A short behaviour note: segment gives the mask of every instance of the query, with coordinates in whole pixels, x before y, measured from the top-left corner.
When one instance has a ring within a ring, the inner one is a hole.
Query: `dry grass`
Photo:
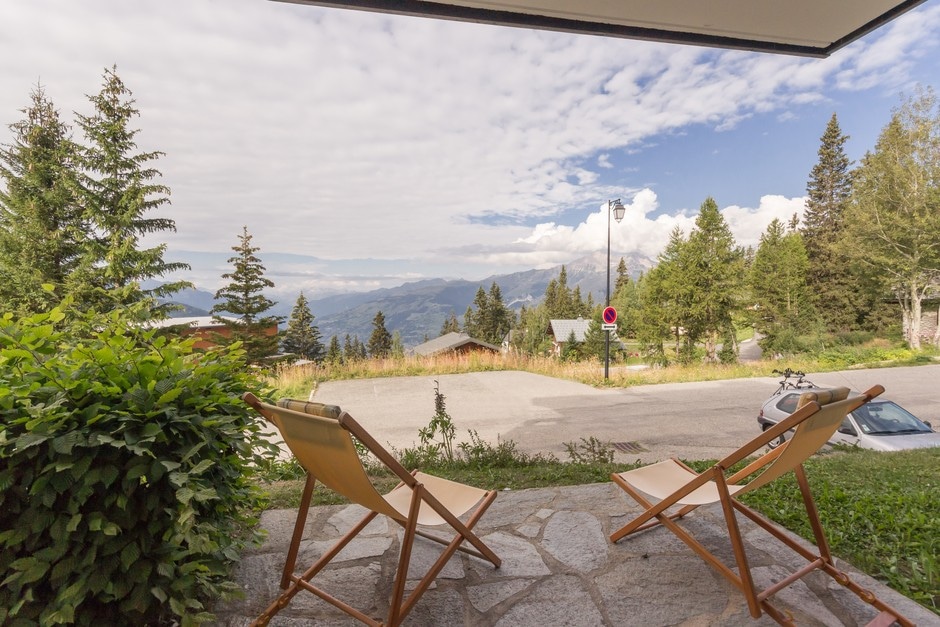
[[[272,373],[271,385],[284,395],[305,398],[320,382],[333,380],[450,374],[487,371],[517,370],[579,382],[598,387],[629,387],[638,385],[770,376],[773,369],[785,367],[780,362],[772,360],[730,365],[703,364],[640,369],[616,363],[611,364],[609,381],[603,378],[604,363],[598,361],[564,362],[554,358],[516,354],[473,353],[465,355],[441,355],[429,357],[410,357],[363,360],[341,365],[319,365],[281,366]],[[819,371],[813,361],[789,361],[786,366],[811,372]]]

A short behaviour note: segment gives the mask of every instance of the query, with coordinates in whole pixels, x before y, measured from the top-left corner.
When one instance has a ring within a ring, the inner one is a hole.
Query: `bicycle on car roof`
[[[814,383],[806,378],[806,374],[801,371],[787,368],[782,371],[774,369],[771,373],[780,375],[783,377],[780,382],[775,394],[779,394],[784,391],[792,389],[804,389],[817,387]]]

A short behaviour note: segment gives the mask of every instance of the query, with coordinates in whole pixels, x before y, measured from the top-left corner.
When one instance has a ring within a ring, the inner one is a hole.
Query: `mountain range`
[[[438,336],[445,321],[453,312],[460,320],[480,287],[487,291],[494,282],[499,286],[504,303],[513,310],[536,305],[542,300],[548,283],[560,275],[561,265],[548,269],[532,270],[488,277],[480,281],[435,278],[406,283],[398,287],[362,292],[337,294],[307,301],[325,345],[334,334],[342,341],[345,335],[356,336],[366,343],[372,331],[372,323],[376,313],[382,310],[389,332],[399,331],[404,347],[411,347]],[[579,287],[583,299],[592,293],[595,304],[604,302],[606,274],[604,267],[606,257],[601,254],[582,258],[565,265],[568,288]],[[185,312],[175,312],[175,317],[207,315],[214,303],[214,294],[203,290],[187,289],[175,294],[172,300],[186,308]],[[623,256],[633,278],[653,267],[653,260],[638,256]],[[297,296],[277,302],[269,313],[287,319],[296,302]],[[611,270],[611,282],[615,281],[615,263],[619,262],[619,255]]]

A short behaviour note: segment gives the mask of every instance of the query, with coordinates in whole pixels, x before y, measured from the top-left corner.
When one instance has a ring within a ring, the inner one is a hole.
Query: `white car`
[[[862,448],[883,451],[894,451],[918,448],[940,447],[940,433],[934,432],[929,422],[922,421],[894,402],[878,397],[846,416],[839,428],[829,442],[835,444],[853,445]],[[825,388],[806,387],[779,391],[763,404],[757,418],[761,430],[766,430],[795,411],[800,395],[804,392]],[[785,441],[785,434],[771,444],[772,449]]]

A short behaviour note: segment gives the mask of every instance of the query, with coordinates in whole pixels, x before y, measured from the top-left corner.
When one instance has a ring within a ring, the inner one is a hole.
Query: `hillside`
[[[550,280],[559,276],[561,265],[553,268],[490,276],[480,281],[429,279],[406,283],[398,287],[355,293],[341,294],[310,300],[310,307],[325,343],[335,334],[342,340],[347,333],[367,342],[372,330],[372,321],[377,311],[382,310],[389,332],[400,331],[405,347],[411,347],[438,336],[445,320],[453,313],[461,318],[481,285],[487,291],[494,281],[498,284],[506,305],[517,311],[523,305],[532,306],[540,301]],[[604,255],[579,259],[566,265],[569,288],[579,287],[584,298],[591,292],[596,303],[603,302],[605,295]],[[176,295],[173,301],[208,311],[212,305],[212,294],[198,290],[186,290]],[[652,263],[649,259],[627,257],[627,263],[635,276],[651,267]],[[296,300],[294,296],[279,302],[271,312],[287,318]]]

